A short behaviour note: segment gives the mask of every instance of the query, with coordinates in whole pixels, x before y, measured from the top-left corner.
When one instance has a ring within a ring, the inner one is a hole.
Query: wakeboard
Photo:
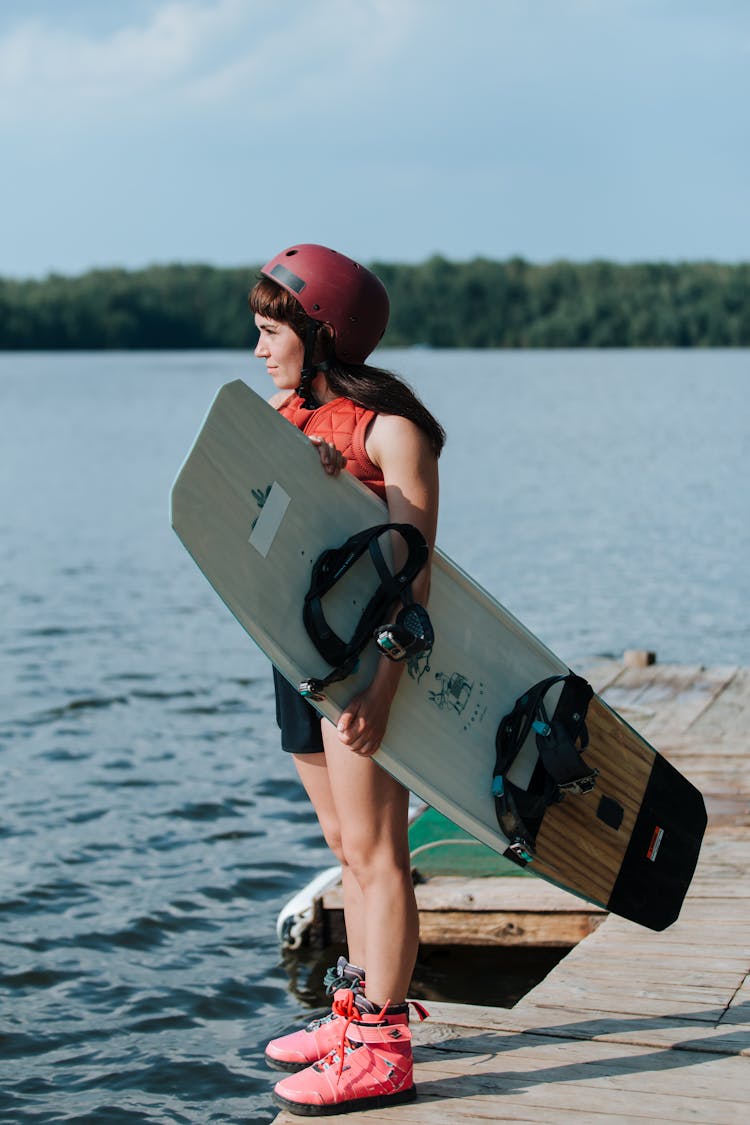
[[[346,471],[333,478],[321,470],[318,453],[310,441],[241,380],[221,387],[175,482],[171,497],[172,526],[193,559],[244,629],[292,684],[329,672],[303,625],[302,608],[316,560],[326,550],[387,519],[385,504]],[[569,674],[567,666],[506,609],[438,549],[432,567],[429,612],[436,636],[430,653],[410,663],[397,692],[377,762],[424,801],[483,843],[518,862],[499,823],[493,786],[498,726],[528,689],[546,678]],[[707,816],[701,793],[596,694],[586,708],[588,743],[583,758],[597,778],[588,792],[567,794],[544,810],[532,853],[522,861],[528,870],[612,912],[659,931],[676,920],[697,862]],[[361,558],[325,597],[326,619],[341,637],[350,636],[373,593],[374,572],[368,558]],[[353,674],[329,687],[315,707],[334,723],[350,698],[368,683],[380,654],[370,642]],[[509,775],[518,789],[528,784],[539,762],[532,738],[527,740]]]

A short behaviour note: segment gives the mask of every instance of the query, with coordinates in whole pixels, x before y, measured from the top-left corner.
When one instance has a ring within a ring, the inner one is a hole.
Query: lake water
[[[266,391],[261,365],[240,353],[0,355],[0,743],[4,777],[0,808],[2,927],[0,934],[0,1119],[4,1122],[265,1122],[275,1116],[267,1096],[273,1079],[262,1063],[263,1044],[318,999],[316,957],[282,957],[273,928],[277,911],[329,858],[287,757],[278,752],[269,671],[264,660],[214,595],[169,528],[167,494],[217,386],[237,376]],[[656,650],[661,661],[750,664],[750,513],[747,497],[749,352],[411,352],[383,352],[380,361],[407,376],[444,423],[450,437],[441,464],[440,545],[569,663],[638,646]],[[420,992],[462,999],[459,972],[437,961],[420,969]],[[498,980],[514,963],[500,952],[493,971]],[[518,965],[506,993],[521,988]]]

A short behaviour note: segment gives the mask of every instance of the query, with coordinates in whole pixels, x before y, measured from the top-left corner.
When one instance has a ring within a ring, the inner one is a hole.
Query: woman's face
[[[303,343],[291,327],[287,324],[273,320],[260,314],[255,314],[255,323],[259,333],[259,338],[254,355],[265,360],[268,373],[279,390],[295,390],[299,386],[304,358],[304,348]]]

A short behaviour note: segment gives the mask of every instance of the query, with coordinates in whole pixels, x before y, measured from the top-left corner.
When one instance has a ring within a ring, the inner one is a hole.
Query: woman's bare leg
[[[325,753],[293,755],[298,774],[315,810],[326,842],[342,866],[342,885],[344,901],[344,915],[347,938],[347,956],[350,963],[366,969],[365,953],[364,900],[359,884],[345,861],[342,851],[340,825],[331,789]]]
[[[408,839],[408,791],[370,758],[356,754],[340,741],[333,725],[324,720],[322,726],[329,788],[339,827],[342,853],[352,878],[359,890],[364,928],[364,958],[361,963],[366,967],[366,995],[376,1004],[404,1002],[410,983],[418,948],[418,914],[411,875]],[[359,930],[360,923],[352,918],[351,925]]]

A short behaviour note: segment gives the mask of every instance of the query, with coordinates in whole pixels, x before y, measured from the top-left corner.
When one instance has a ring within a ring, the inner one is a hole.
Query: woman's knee
[[[343,862],[349,867],[358,883],[363,887],[382,878],[392,878],[396,876],[407,876],[411,879],[411,868],[408,847],[399,848],[392,839],[386,839],[380,842],[371,839],[363,840],[344,836],[341,842]]]
[[[319,815],[319,822],[324,839],[328,847],[341,864],[346,863],[345,859],[340,826],[337,820],[331,819],[322,820]]]

